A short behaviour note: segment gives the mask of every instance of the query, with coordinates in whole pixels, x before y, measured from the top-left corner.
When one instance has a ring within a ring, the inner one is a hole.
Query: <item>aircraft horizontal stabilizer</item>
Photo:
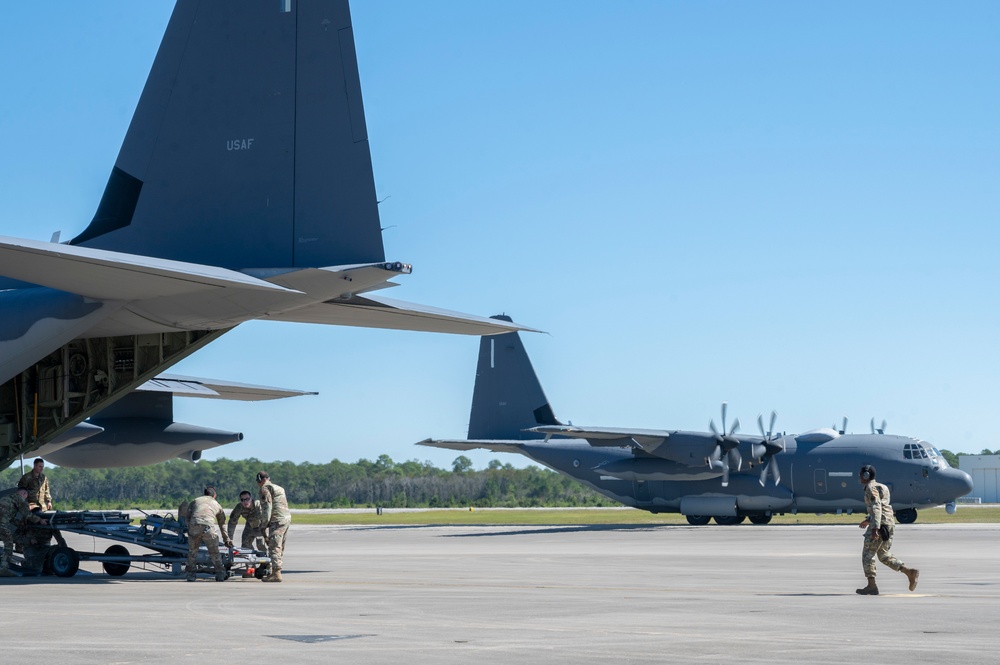
[[[194,397],[241,401],[261,401],[308,395],[317,395],[317,392],[254,385],[200,378],[165,374],[148,381],[137,389],[138,391],[171,393],[174,397]]]
[[[92,424],[87,422],[81,422],[73,427],[72,429],[34,450],[33,455],[40,457],[45,457],[51,453],[83,441],[94,436],[104,432],[104,428]]]
[[[267,316],[262,318],[282,321],[360,327],[475,335],[491,335],[518,331],[541,332],[535,329],[496,319],[476,316],[372,295],[328,301],[287,312]]]
[[[286,288],[239,272],[217,267],[96,249],[0,236],[0,276],[6,277],[99,300],[124,301],[146,300],[220,288],[231,288],[278,293],[297,293]]]
[[[429,438],[416,443],[416,445],[463,451],[482,449],[497,452],[509,452],[518,453],[525,442],[512,440],[435,440]]]

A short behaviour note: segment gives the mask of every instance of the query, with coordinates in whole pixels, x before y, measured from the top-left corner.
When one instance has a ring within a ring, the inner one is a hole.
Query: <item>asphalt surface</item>
[[[285,582],[275,585],[238,577],[219,584],[205,577],[193,584],[160,572],[133,570],[119,579],[107,576],[95,563],[84,563],[77,577],[0,579],[3,662],[137,663],[214,662],[365,663],[759,663],[997,663],[1000,644],[994,617],[1000,604],[1000,569],[997,550],[1000,525],[912,525],[898,527],[893,552],[922,573],[917,591],[909,594],[904,576],[879,566],[880,597],[860,597],[853,590],[865,582],[860,569],[861,530],[844,526],[751,526],[365,527],[297,526],[293,523],[286,556]],[[102,551],[110,542],[70,536],[70,544],[79,550]]]

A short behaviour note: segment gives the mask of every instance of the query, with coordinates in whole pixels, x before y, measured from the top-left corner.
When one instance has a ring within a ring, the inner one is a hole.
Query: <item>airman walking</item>
[[[864,465],[859,472],[859,482],[864,485],[864,495],[867,511],[866,519],[858,526],[865,529],[862,563],[868,585],[855,591],[862,595],[879,595],[879,590],[876,584],[876,573],[875,558],[891,569],[901,572],[907,576],[910,592],[915,590],[919,575],[919,570],[908,567],[890,553],[894,528],[894,512],[890,504],[890,494],[887,486],[876,481],[876,468],[871,465]]]

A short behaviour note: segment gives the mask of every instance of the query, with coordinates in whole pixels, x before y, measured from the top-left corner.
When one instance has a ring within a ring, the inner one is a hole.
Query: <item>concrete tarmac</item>
[[[1000,661],[1000,642],[994,621],[1000,604],[999,525],[904,525],[897,528],[893,553],[922,572],[916,593],[907,592],[905,577],[879,565],[879,597],[859,597],[853,590],[862,585],[860,528],[844,526],[585,526],[521,527],[293,526],[286,555],[285,583],[273,584],[235,578],[220,584],[205,576],[194,584],[162,573],[133,570],[120,579],[105,575],[98,564],[84,563],[76,578],[0,578],[1,662],[98,664],[204,662],[441,664],[446,663],[875,663],[884,664],[993,663]],[[70,536],[70,545],[80,550],[103,551],[111,542]]]

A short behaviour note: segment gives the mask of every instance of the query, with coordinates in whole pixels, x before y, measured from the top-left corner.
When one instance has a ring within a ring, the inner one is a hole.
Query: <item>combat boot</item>
[[[909,591],[914,591],[917,585],[918,579],[920,572],[918,569],[909,568],[903,565],[900,570],[903,574],[907,576],[909,583]]]
[[[281,570],[275,570],[271,575],[267,576],[262,579],[263,582],[282,582]]]
[[[856,589],[856,593],[862,595],[878,595],[879,591],[875,581],[875,577],[867,577],[867,586],[859,589]]]
[[[191,582],[195,582],[196,580],[196,575],[193,573],[188,573],[186,577],[186,581]]]
[[[226,572],[223,570],[217,570],[215,573],[215,581],[222,582],[226,580]]]

